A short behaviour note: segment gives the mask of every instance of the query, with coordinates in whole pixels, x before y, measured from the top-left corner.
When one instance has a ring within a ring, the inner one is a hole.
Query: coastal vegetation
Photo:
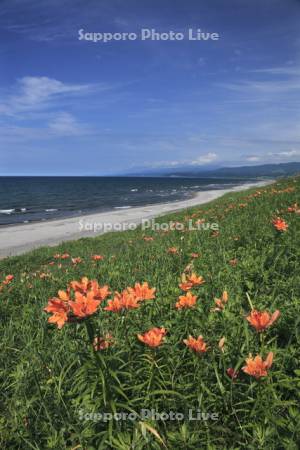
[[[20,256],[3,259],[0,263],[1,362],[0,367],[1,389],[0,448],[37,449],[171,449],[297,449],[300,441],[299,423],[300,377],[300,230],[299,177],[291,177],[261,188],[228,194],[210,203],[158,218],[156,222],[201,223],[218,223],[218,230],[180,227],[169,230],[143,230],[109,233],[98,237],[63,243],[56,247],[45,247]]]

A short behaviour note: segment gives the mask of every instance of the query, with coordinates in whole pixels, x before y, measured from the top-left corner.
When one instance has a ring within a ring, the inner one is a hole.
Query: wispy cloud
[[[259,81],[242,81],[234,83],[223,83],[219,85],[234,91],[252,93],[250,92],[264,93],[268,93],[272,94],[289,92],[300,91],[300,82],[298,79],[292,80],[288,80],[284,80],[272,81],[271,80]]]
[[[89,84],[72,84],[64,83],[58,80],[46,77],[35,77],[27,76],[18,80],[16,85],[13,89],[14,93],[7,96],[1,104],[0,102],[0,114],[11,115],[15,115],[19,113],[43,109],[47,107],[57,100],[67,96],[81,95],[83,94],[90,93],[96,86]]]
[[[260,159],[261,157],[257,155],[248,155],[250,156],[246,156],[245,159],[248,162],[256,162],[260,161]]]
[[[275,75],[279,75],[296,76],[300,76],[300,67],[298,66],[291,66],[285,65],[287,66],[282,66],[270,68],[267,68],[255,69],[251,71],[254,73],[268,74]]]
[[[212,152],[208,152],[200,155],[194,159],[188,160],[189,159],[175,160],[169,160],[153,162],[146,162],[143,166],[143,167],[148,168],[154,168],[152,169],[159,168],[172,168],[184,166],[197,166],[201,167],[213,162],[218,159],[218,155],[217,154]]]
[[[90,134],[91,131],[88,126],[86,126],[77,121],[75,117],[69,113],[65,112],[62,112],[57,114],[55,118],[49,122],[48,127],[48,131],[56,136],[80,136],[86,134]]]
[[[218,158],[218,155],[216,153],[210,152],[209,153],[201,155],[191,162],[191,165],[195,165],[195,166],[208,164],[213,162],[214,161]]]
[[[273,157],[281,159],[289,159],[295,157],[300,157],[300,149],[291,149],[289,150],[283,151],[275,153],[273,152],[269,152],[268,155],[269,157]]]
[[[270,68],[262,68],[249,70],[247,73],[247,79],[242,79],[232,82],[219,83],[219,86],[234,91],[243,93],[243,92],[251,94],[255,93],[260,94],[294,93],[300,90],[300,66],[292,65],[290,66],[287,65]],[[253,77],[254,73],[256,75],[256,79],[249,79],[249,73]]]
[[[300,148],[298,149],[291,149],[275,152],[265,152],[261,154],[253,155],[246,155],[245,157],[245,161],[251,163],[259,162],[262,163],[269,163],[271,162],[282,163],[290,161],[294,161],[299,160],[300,156]]]
[[[59,112],[52,117],[48,122],[39,127],[35,126],[23,126],[13,125],[13,126],[5,124],[0,125],[0,141],[4,144],[23,143],[44,142],[58,138],[77,138],[83,136],[91,136],[96,134],[96,131],[90,126],[77,120],[73,115],[67,112]]]
[[[0,19],[0,26],[7,31],[21,36],[27,40],[54,45],[59,41],[62,46],[71,45],[77,38],[77,31],[81,28],[81,24],[93,24],[94,30],[98,27],[99,31],[109,26],[113,32],[125,29],[130,31],[141,23],[141,18],[137,18],[133,15],[128,13],[128,7],[118,2],[118,16],[116,13],[116,6],[114,1],[94,1],[92,5],[85,7],[85,2],[81,0],[1,0]],[[119,15],[122,9],[126,16]],[[67,11],[67,14],[61,14],[62,10]]]

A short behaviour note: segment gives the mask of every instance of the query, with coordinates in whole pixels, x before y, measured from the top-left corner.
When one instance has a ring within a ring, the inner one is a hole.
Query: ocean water
[[[195,192],[205,190],[226,188],[240,184],[241,180],[233,179],[183,178],[98,177],[0,177],[0,226],[76,216],[97,212],[136,207],[152,204],[176,201],[193,196]]]

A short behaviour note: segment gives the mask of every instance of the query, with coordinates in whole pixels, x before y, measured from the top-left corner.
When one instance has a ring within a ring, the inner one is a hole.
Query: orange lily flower
[[[109,291],[109,287],[106,285],[105,285],[101,287],[98,284],[97,288],[93,289],[95,297],[96,298],[102,301],[103,300],[107,298],[107,297],[111,292]]]
[[[140,307],[139,300],[134,294],[134,293],[127,291],[129,290],[125,290],[121,292],[123,293],[115,292],[115,297],[111,300],[109,300],[107,305],[104,309],[104,310],[114,312],[118,312],[122,310],[123,309],[134,309]]]
[[[69,307],[68,302],[60,298],[53,298],[48,301],[48,305],[44,308],[44,311],[54,314],[48,319],[49,324],[50,323],[55,323],[60,330],[63,326],[68,320]],[[62,292],[64,291],[59,291]]]
[[[156,289],[154,288],[150,288],[147,282],[142,283],[144,284],[136,283],[135,284],[134,288],[130,287],[126,289],[131,293],[134,294],[139,301],[142,300],[147,300],[154,299],[155,297],[155,293]]]
[[[202,284],[206,282],[202,276],[198,276],[194,273],[191,273],[193,274],[186,276],[184,273],[182,276],[182,283],[179,284],[180,289],[187,291],[191,289],[195,286],[203,285]]]
[[[4,278],[6,279],[2,282],[3,285],[7,285],[11,283],[14,278],[14,276],[12,275],[8,275]]]
[[[58,298],[63,301],[68,302],[70,299],[70,293],[68,289],[66,290],[68,291],[59,290],[58,293]]]
[[[140,306],[139,301],[139,299],[132,293],[127,290],[123,290],[121,294],[117,293],[117,296],[120,296],[123,307],[123,308],[128,309],[134,309],[139,307]]]
[[[286,223],[284,219],[278,217],[272,221],[273,225],[276,229],[278,231],[283,232],[287,231],[288,227],[288,224]]]
[[[100,255],[94,255],[90,258],[95,261],[103,260],[104,258],[104,256]]]
[[[104,307],[104,310],[113,312],[117,312],[121,311],[124,307],[124,306],[121,300],[120,296],[118,296],[116,295],[113,299],[109,300],[108,299],[107,305],[108,306]]]
[[[182,296],[179,297],[178,301],[175,306],[176,306],[177,309],[188,308],[195,306],[197,298],[197,296],[193,296],[191,292],[188,292],[186,295]]]
[[[257,379],[268,375],[267,368],[268,370],[271,366],[273,361],[273,354],[274,353],[270,352],[267,357],[265,361],[263,361],[261,355],[257,355],[254,359],[251,354],[246,360],[246,364],[242,369],[243,371],[249,375],[254,377]]]
[[[60,290],[58,292],[58,298],[50,299],[47,306],[44,310],[47,312],[52,312],[53,316],[47,320],[51,323],[56,323],[60,329],[69,318],[68,316],[71,312],[76,317],[84,318],[93,314],[97,311],[99,305],[110,293],[108,286],[100,287],[96,280],[89,281],[87,277],[83,277],[80,282],[72,281],[66,291]],[[71,298],[71,289],[73,289],[75,297],[75,302]]]
[[[70,299],[69,291],[67,290],[68,291],[59,290],[58,293],[58,298],[54,298],[49,300],[49,301],[56,300],[61,301],[67,303]]]
[[[80,257],[75,257],[77,258],[72,258],[72,262],[75,266],[76,265],[82,262],[82,258]]]
[[[156,327],[151,329],[142,335],[140,334],[137,335],[138,339],[145,344],[152,348],[157,347],[162,344],[165,334],[166,336],[166,332],[165,328],[156,328]]]
[[[71,256],[67,253],[65,253],[61,255],[60,258],[64,260],[65,259],[67,259]]]
[[[191,336],[188,337],[188,339],[183,340],[184,344],[192,350],[196,352],[197,353],[203,353],[207,352],[207,344],[204,342],[203,337],[201,334],[197,339]]]
[[[74,281],[70,282],[70,286],[73,290],[78,291],[85,294],[90,287],[90,282],[88,278],[86,277],[82,277],[81,281]]]
[[[173,254],[178,254],[179,252],[177,248],[175,247],[171,247],[168,249],[168,253]]]
[[[93,292],[94,298],[101,301],[106,299],[111,292],[109,291],[109,287],[106,285],[105,285],[101,287],[96,280],[91,280],[88,285],[89,291]]]
[[[15,278],[14,277],[13,275],[7,275],[5,278],[5,280],[10,282],[11,281]]]
[[[202,284],[206,282],[202,276],[198,276],[194,273],[191,274],[191,275],[187,277],[188,282],[192,283],[193,286],[197,286]]]
[[[246,318],[249,323],[259,332],[263,331],[268,328],[277,320],[280,315],[280,311],[278,310],[277,310],[271,315],[266,311],[261,312],[256,310],[252,310],[250,314]]]
[[[223,291],[223,293],[221,299],[217,298],[214,299],[216,307],[211,311],[222,311],[225,307],[225,305],[228,301],[228,295],[227,291]]]
[[[83,318],[91,315],[95,313],[97,310],[100,303],[100,300],[95,300],[93,291],[89,291],[86,295],[83,295],[79,292],[75,292],[75,301],[69,301],[69,304],[72,310],[73,314],[77,317]]]
[[[188,282],[183,282],[179,284],[180,289],[184,291],[189,291],[193,287],[192,283]]]
[[[150,236],[144,236],[143,239],[144,241],[149,242],[154,240],[154,238]]]
[[[90,280],[86,277],[83,277],[80,282],[76,281],[72,281],[69,286],[76,292],[78,292],[82,294],[86,294],[88,291],[92,291],[94,296],[97,300],[105,300],[110,293],[109,288],[107,285],[101,287],[96,280]]]

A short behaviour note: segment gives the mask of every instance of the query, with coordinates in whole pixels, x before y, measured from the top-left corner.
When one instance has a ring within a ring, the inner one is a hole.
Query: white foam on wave
[[[45,209],[45,212],[53,212],[58,211],[58,209]]]
[[[118,207],[114,207],[114,209],[129,209],[133,207],[131,206],[122,206]]]
[[[13,213],[15,210],[16,209],[8,209],[4,210],[0,210],[0,214],[8,214],[8,215]]]

